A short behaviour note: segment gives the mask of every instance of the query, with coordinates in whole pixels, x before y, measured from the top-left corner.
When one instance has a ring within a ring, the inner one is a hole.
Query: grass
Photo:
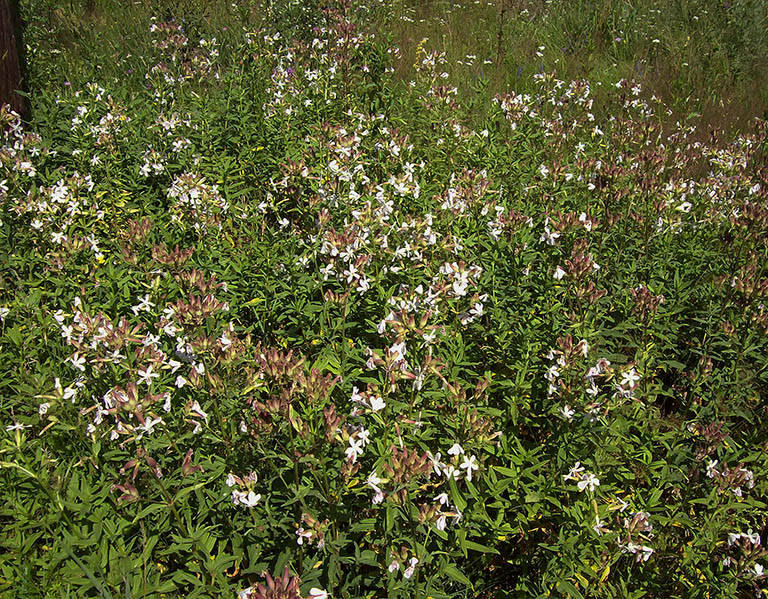
[[[385,12],[387,18],[378,17],[403,52],[399,73],[406,78],[420,42],[428,38],[430,47],[446,53],[447,63],[457,79],[469,83],[488,80],[488,93],[531,92],[531,76],[543,70],[554,73],[562,80],[583,79],[607,88],[622,78],[640,82],[648,95],[656,95],[676,111],[676,119],[694,112],[702,115],[704,128],[749,130],[755,117],[765,117],[768,106],[768,43],[762,33],[768,25],[768,5],[763,2],[680,2],[592,0],[588,1],[515,1],[487,2],[462,1],[394,2]]]
[[[761,0],[726,2],[691,1],[663,2],[657,0],[625,1],[430,0],[422,2],[397,1],[366,3],[359,15],[366,24],[394,41],[402,56],[395,67],[401,80],[406,82],[422,42],[445,54],[449,71],[464,84],[461,92],[465,94],[480,82],[487,96],[512,90],[525,93],[533,90],[532,75],[545,70],[564,80],[584,79],[594,83],[598,99],[601,87],[609,87],[622,78],[639,81],[648,95],[656,95],[675,111],[673,119],[699,114],[704,129],[749,131],[755,117],[764,118],[768,112],[768,42],[763,32],[768,28],[768,4]],[[51,1],[31,4],[27,15],[32,24],[32,39],[39,59],[31,59],[41,78],[50,81],[77,83],[95,75],[78,69],[95,69],[100,77],[123,77],[141,73],[147,66],[141,59],[149,53],[147,30],[152,19],[181,18],[194,29],[214,31],[225,40],[242,25],[258,27],[276,21],[300,23],[301,9],[281,10],[281,3],[241,3],[236,11],[229,2],[92,3],[73,0],[67,3]]]

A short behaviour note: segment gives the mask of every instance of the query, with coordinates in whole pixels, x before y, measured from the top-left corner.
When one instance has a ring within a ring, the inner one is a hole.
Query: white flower
[[[638,546],[636,553],[636,561],[638,562],[642,561],[647,562],[650,557],[655,551],[651,547],[645,546]]]
[[[746,477],[746,480],[748,488],[750,489],[754,488],[754,474],[752,471],[742,468],[739,471],[744,473]]]
[[[557,365],[552,365],[545,374],[545,378],[549,381],[552,382],[561,375]]]
[[[451,464],[449,464],[444,466],[443,471],[444,476],[449,480],[452,478],[455,480],[459,479],[461,475],[461,471]]]
[[[560,412],[564,419],[568,421],[572,421],[575,414],[575,410],[573,410],[570,406],[566,405],[564,407],[560,408]]]
[[[144,383],[151,387],[152,382],[152,378],[156,378],[159,377],[159,373],[153,372],[153,366],[150,364],[145,370],[139,369],[137,373],[139,377],[139,384]]]
[[[207,424],[208,422],[208,414],[203,411],[197,399],[189,409],[189,411],[198,415],[204,419]]]
[[[386,404],[382,398],[378,396],[374,396],[369,398],[369,402],[370,408],[374,411],[379,411],[384,409]]]
[[[544,232],[539,240],[553,246],[557,241],[561,234],[555,231],[550,231],[549,227],[545,224]]]
[[[603,359],[599,359],[596,365],[590,368],[585,378],[593,378],[601,375],[605,373],[607,368],[611,365],[610,361]]]
[[[315,588],[311,588],[309,592],[309,596],[313,599],[329,599],[329,593],[321,589]]]
[[[7,432],[16,431],[20,431],[26,428],[31,428],[31,425],[24,425],[18,422],[14,422],[14,423],[15,424],[6,426],[5,429]]]
[[[363,427],[362,426],[358,434],[358,437],[361,442],[363,447],[367,446],[370,442],[370,434],[369,430],[368,430]]]
[[[478,302],[478,303],[473,304],[473,306],[469,311],[469,313],[475,316],[482,316],[484,310],[484,306],[483,304]]]
[[[150,434],[154,432],[154,427],[158,424],[163,423],[163,420],[160,418],[149,418],[143,424],[136,427],[135,430],[140,432],[136,439],[141,439],[145,433]]]
[[[149,300],[149,296],[147,293],[143,298],[139,298],[139,304],[132,307],[132,312],[133,310],[134,315],[137,315],[139,311],[148,311],[156,305]]]
[[[566,271],[561,268],[563,267],[558,266],[555,271],[552,277],[556,279],[556,280],[560,280],[565,276],[566,272]]]
[[[379,485],[384,481],[377,475],[375,471],[372,471],[369,475],[366,481],[366,484],[373,489],[377,491],[379,490]]]
[[[297,545],[303,545],[304,539],[311,540],[312,535],[312,531],[306,531],[301,527],[296,530],[297,540]]]
[[[472,474],[473,470],[476,471],[480,468],[479,467],[476,462],[476,456],[472,455],[468,457],[465,455],[462,463],[459,467],[466,470],[466,475],[467,480],[471,482],[472,478]]]
[[[252,490],[247,493],[243,491],[233,490],[232,495],[232,500],[234,505],[242,505],[246,507],[253,507],[261,500],[261,495],[256,493]]]
[[[568,474],[563,476],[564,480],[575,480],[581,477],[577,476],[586,469],[580,465],[580,462],[576,462],[576,463],[571,469]]]
[[[636,557],[636,563],[641,561],[646,562],[649,558],[655,551],[651,547],[645,546],[641,546],[631,541],[621,547],[623,552],[628,553],[634,554]]]
[[[232,344],[232,342],[230,338],[226,336],[226,331],[224,331],[219,339],[219,341],[221,345],[224,350],[228,349]]]
[[[419,562],[418,558],[412,557],[410,560],[410,565],[403,573],[404,578],[410,579],[413,574],[415,570],[415,567]]]
[[[388,319],[394,316],[391,312],[390,314],[391,315],[384,319],[378,324],[377,329],[378,333],[381,335],[385,332],[386,328],[386,324]]]
[[[349,447],[344,451],[348,459],[351,459],[352,463],[356,463],[358,456],[362,455],[363,451],[363,439],[358,440],[353,437],[349,437]]]
[[[389,354],[392,358],[395,363],[403,361],[407,352],[406,345],[404,341],[399,342],[401,343],[396,343],[389,348]]]
[[[598,515],[595,518],[595,525],[591,528],[600,536],[608,530],[605,527],[606,522],[600,519]]]
[[[447,518],[445,514],[441,513],[436,522],[436,528],[441,531],[444,531],[447,525]]]
[[[354,264],[350,264],[348,268],[343,271],[343,275],[346,279],[346,283],[352,283],[352,281],[360,277],[360,276]]]
[[[466,295],[468,286],[468,281],[465,277],[457,280],[453,284],[453,290],[454,294],[458,296],[462,296]]]
[[[81,371],[85,372],[85,367],[84,365],[86,361],[85,358],[76,353],[70,359],[73,366]]]
[[[637,373],[635,368],[632,368],[630,371],[623,373],[622,377],[621,386],[627,386],[631,389],[634,389],[635,385],[642,377]]]
[[[577,484],[579,491],[583,491],[588,488],[590,492],[593,492],[596,487],[600,485],[600,481],[591,473],[585,472]]]
[[[443,465],[441,461],[441,453],[439,452],[434,455],[428,451],[427,454],[432,463],[433,469],[436,475],[440,475],[442,472]]]
[[[450,455],[455,455],[455,456],[466,453],[464,451],[464,450],[460,444],[456,443],[446,452]]]
[[[423,383],[427,373],[420,367],[415,367],[414,372],[415,378],[413,379],[412,388],[414,390],[419,391],[423,388]]]

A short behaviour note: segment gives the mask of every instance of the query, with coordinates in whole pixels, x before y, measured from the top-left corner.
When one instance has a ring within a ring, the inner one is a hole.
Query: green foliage
[[[5,597],[324,597],[748,597],[765,588],[766,409],[768,330],[766,124],[758,120],[749,135],[702,134],[699,120],[681,118],[637,81],[568,81],[549,71],[524,73],[517,91],[495,95],[489,78],[461,81],[450,58],[425,41],[406,58],[366,24],[389,9],[376,4],[275,2],[264,5],[51,5],[31,22],[34,121],[25,124],[4,108],[0,112],[0,358],[0,594]],[[551,21],[575,46],[621,53],[604,39],[639,25],[642,5],[579,3],[572,9],[530,7],[531,23]],[[122,15],[66,43],[65,15]],[[748,25],[738,32],[727,19],[711,29],[740,47],[760,44]],[[757,7],[738,3],[726,13],[737,19]]]

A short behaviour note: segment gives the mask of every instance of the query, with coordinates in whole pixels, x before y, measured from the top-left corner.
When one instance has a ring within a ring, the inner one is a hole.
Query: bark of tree
[[[24,91],[23,72],[23,64],[22,25],[18,8],[18,0],[0,0],[0,104],[7,103],[23,117],[27,116],[27,105],[26,98],[18,93],[19,90]]]

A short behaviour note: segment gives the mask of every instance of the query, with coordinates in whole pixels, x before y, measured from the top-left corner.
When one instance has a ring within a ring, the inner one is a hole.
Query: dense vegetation
[[[657,4],[532,2],[409,6],[359,1],[87,6],[45,0],[26,3],[31,119],[0,109],[0,357],[0,593],[5,597],[241,597],[247,599],[346,597],[755,597],[765,588],[768,353],[768,132],[757,93],[748,116],[728,112],[761,77],[764,40],[751,27],[766,16],[761,2],[681,3],[667,19],[646,22],[658,57],[702,26],[688,79],[659,78],[639,25]],[[478,51],[423,38],[430,27],[484,9],[499,27]],[[536,68],[511,66],[532,40]],[[642,59],[657,75],[622,72]],[[592,67],[586,79],[575,75],[586,56]]]

